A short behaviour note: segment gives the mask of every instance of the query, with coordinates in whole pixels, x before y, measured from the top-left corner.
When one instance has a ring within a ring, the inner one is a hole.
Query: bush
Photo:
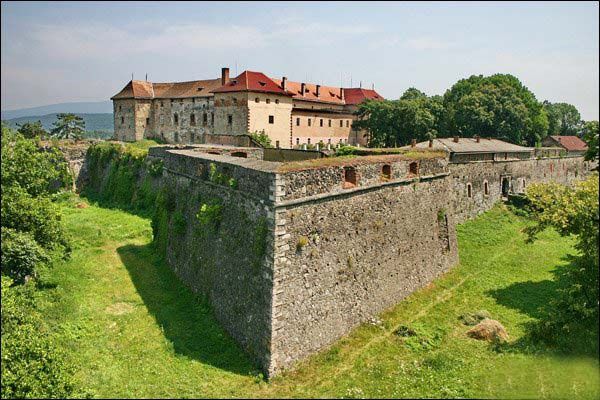
[[[256,131],[248,135],[256,142],[259,143],[262,147],[267,148],[273,148],[270,137],[264,131]]]
[[[2,164],[1,162],[2,187],[17,186],[21,188],[31,195],[35,196],[58,192],[61,188],[70,187],[72,180],[67,163],[60,151],[54,147],[44,151],[39,148],[34,140],[25,139],[22,135],[6,127],[2,127],[1,152]]]
[[[77,395],[72,379],[74,368],[67,363],[63,355],[55,346],[50,335],[45,331],[38,314],[33,305],[31,285],[13,286],[12,279],[2,276],[2,292],[1,315],[2,322],[1,343],[2,354],[1,373],[2,378],[1,391],[2,398],[63,398]]]
[[[599,283],[598,238],[599,218],[598,196],[599,192],[598,175],[593,175],[586,180],[575,184],[573,188],[559,185],[555,183],[530,185],[527,191],[532,217],[537,223],[526,230],[530,240],[534,240],[537,233],[548,227],[554,227],[562,236],[573,235],[577,238],[576,248],[581,253],[560,276],[561,285],[556,298],[545,308],[546,319],[544,323],[546,332],[554,331],[554,334],[542,334],[548,336],[561,335],[556,332],[573,330],[575,325],[590,322],[595,325],[598,319]]]
[[[61,247],[68,252],[69,244],[62,224],[61,215],[57,207],[48,198],[42,197],[33,198],[19,187],[10,187],[8,188],[3,188],[1,202],[2,226],[7,228],[11,228],[21,232],[26,232],[30,233],[41,247],[47,250]]]
[[[1,269],[2,275],[6,275],[12,278],[16,283],[24,283],[27,277],[38,277],[40,270],[48,264],[50,259],[46,252],[37,243],[31,234],[19,232],[13,229],[1,227]]]

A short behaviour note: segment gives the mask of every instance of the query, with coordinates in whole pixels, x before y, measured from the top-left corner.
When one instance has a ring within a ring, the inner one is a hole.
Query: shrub
[[[6,275],[10,277],[17,283],[23,283],[27,277],[38,277],[41,269],[49,263],[50,259],[46,252],[37,244],[31,234],[19,232],[9,228],[2,227],[1,234],[1,269],[2,275]]]
[[[267,148],[271,148],[273,147],[269,136],[263,131],[258,132],[258,131],[249,134],[249,135],[255,142],[259,143],[262,147]]]
[[[69,246],[66,234],[63,227],[59,210],[48,198],[42,197],[33,198],[20,187],[7,187],[2,190],[1,204],[2,226],[7,228],[11,228],[21,232],[26,232],[30,233],[41,247],[47,250],[61,247],[65,250],[69,251]]]
[[[207,227],[211,228],[216,231],[219,227],[222,219],[222,205],[220,199],[213,199],[208,202],[201,205],[197,214],[196,213],[196,217],[201,227]]]
[[[529,239],[534,240],[537,233],[548,227],[554,227],[562,236],[573,235],[577,238],[576,248],[581,254],[561,275],[561,287],[556,298],[552,300],[545,310],[546,318],[545,325],[546,331],[570,331],[575,325],[588,321],[594,323],[598,320],[599,273],[598,250],[599,208],[598,204],[599,184],[597,175],[593,175],[586,180],[577,183],[571,188],[554,183],[530,185],[527,191],[532,217],[537,223],[527,229]]]
[[[22,135],[6,127],[2,127],[1,152],[1,164],[2,187],[17,186],[33,196],[55,193],[61,189],[71,185],[72,179],[67,163],[60,151],[56,148],[41,150],[34,140],[25,139]]]
[[[13,280],[3,275],[2,280],[1,324],[2,328],[1,337],[1,375],[2,379],[1,390],[1,398],[63,398],[76,396],[82,394],[76,392],[72,377],[75,369],[66,362],[64,355],[53,344],[52,338],[45,330],[38,313],[34,308],[30,293],[31,285],[13,286]]]

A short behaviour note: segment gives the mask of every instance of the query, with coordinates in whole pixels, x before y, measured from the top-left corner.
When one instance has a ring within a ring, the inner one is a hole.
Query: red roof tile
[[[367,99],[380,100],[384,100],[384,98],[378,94],[375,90],[364,89],[360,88],[351,88],[347,89],[344,89],[346,101],[346,104],[351,105],[358,104]]]
[[[301,83],[287,80],[286,83],[286,90],[296,99],[301,100],[334,103],[343,105],[345,103],[340,96],[340,88],[338,87],[320,86],[319,95],[317,98],[316,88],[317,84],[305,83],[305,92],[303,96],[302,92]],[[276,79],[273,79],[281,88],[282,80]]]
[[[552,135],[550,137],[568,151],[585,151],[588,147],[586,143],[577,136],[562,136]]]
[[[291,95],[291,94],[281,89],[281,87],[271,79],[261,72],[245,71],[238,76],[232,79],[225,85],[213,90],[212,93],[237,92],[247,91],[256,92],[274,93],[284,95]]]

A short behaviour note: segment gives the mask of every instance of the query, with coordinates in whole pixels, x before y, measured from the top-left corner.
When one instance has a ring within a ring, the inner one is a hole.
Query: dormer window
[[[202,87],[199,87],[198,86],[197,91],[201,91],[205,88]]]
[[[257,82],[262,86],[264,86],[262,87],[266,86],[266,82],[261,81]]]

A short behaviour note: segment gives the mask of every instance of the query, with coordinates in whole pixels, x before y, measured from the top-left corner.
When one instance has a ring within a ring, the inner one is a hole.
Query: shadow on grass
[[[563,259],[566,263],[556,267],[553,272],[555,279],[535,282],[530,281],[514,283],[506,287],[485,292],[496,300],[498,304],[514,309],[535,319],[525,324],[526,334],[516,341],[508,344],[500,345],[494,345],[498,351],[549,354],[568,356],[590,356],[597,358],[599,354],[598,329],[598,321],[580,320],[575,317],[568,320],[568,328],[561,328],[561,324],[557,323],[558,315],[562,314],[564,319],[565,313],[553,308],[553,301],[561,296],[560,290],[568,288],[572,283],[569,278],[569,270],[581,267],[577,264],[582,261],[577,257],[568,255]]]
[[[207,301],[195,295],[179,281],[177,277],[154,252],[152,244],[145,245],[126,245],[117,249],[120,258],[127,269],[138,292],[142,298],[147,308],[163,331],[166,338],[172,342],[176,354],[188,357],[227,371],[243,375],[256,375],[259,371],[252,364],[235,342],[220,326],[214,317]]]
[[[87,200],[91,204],[103,208],[113,210],[123,211],[140,217],[149,219],[153,217],[154,210],[152,206],[148,207],[145,209],[138,207],[134,206],[131,202],[126,206],[118,202],[113,201],[104,199],[102,196],[90,190],[85,190],[80,193],[80,197]]]

